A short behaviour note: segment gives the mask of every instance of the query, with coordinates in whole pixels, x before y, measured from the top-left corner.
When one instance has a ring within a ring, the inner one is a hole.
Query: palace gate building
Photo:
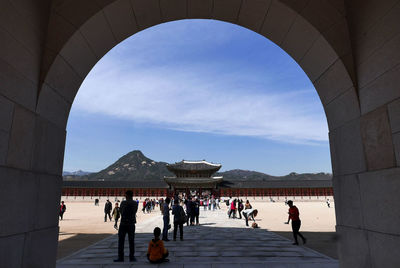
[[[322,197],[333,196],[332,182],[329,180],[279,180],[273,181],[241,180],[234,180],[227,178],[224,180],[222,176],[214,176],[212,175],[220,169],[222,165],[208,162],[204,160],[200,161],[191,161],[183,160],[180,162],[166,165],[167,169],[176,175],[173,177],[164,177],[163,180],[155,181],[105,181],[101,180],[95,181],[64,181],[63,184],[62,196],[67,198],[86,197],[92,198],[99,197],[122,197],[127,190],[132,190],[135,197],[141,198],[152,197],[171,197],[184,192],[188,196],[195,193],[200,196],[206,195],[220,197],[236,196],[245,197],[286,197],[290,196],[309,197],[313,196]]]
[[[181,160],[183,161],[172,164],[167,164],[167,169],[171,172],[175,174],[175,177],[164,177],[164,181],[168,184],[170,189],[174,192],[174,195],[180,193],[185,193],[188,197],[191,193],[196,192],[201,196],[206,193],[209,195],[216,195],[217,191],[216,190],[218,186],[223,180],[222,176],[218,177],[211,176],[221,168],[221,164],[215,164],[205,161],[191,161]]]

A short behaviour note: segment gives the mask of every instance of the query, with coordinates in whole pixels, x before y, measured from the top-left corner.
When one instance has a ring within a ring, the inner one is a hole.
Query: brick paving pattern
[[[248,267],[257,268],[261,267],[278,268],[298,267],[311,268],[338,268],[338,261],[303,246],[295,246],[287,239],[262,229],[246,228],[244,220],[234,219],[228,219],[224,211],[200,211],[200,226],[184,226],[184,241],[179,241],[179,233],[177,241],[172,241],[172,228],[169,235],[171,241],[164,244],[170,253],[169,258],[170,262],[157,265],[148,263],[146,256],[148,243],[153,237],[152,232],[155,226],[162,227],[162,219],[161,215],[140,223],[136,225],[135,247],[137,262],[130,263],[127,255],[125,263],[112,263],[117,256],[117,236],[114,235],[58,261],[57,268],[70,268],[74,267],[93,268],[134,267],[165,267],[188,268],[239,268]],[[128,240],[125,244],[125,253],[128,254]]]

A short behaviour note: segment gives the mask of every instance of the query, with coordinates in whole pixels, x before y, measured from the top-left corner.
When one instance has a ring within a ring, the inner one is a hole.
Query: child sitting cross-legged
[[[168,255],[169,254],[167,249],[165,249],[164,244],[162,240],[160,240],[161,229],[158,227],[156,227],[153,232],[154,234],[154,239],[151,240],[148,247],[147,257],[148,259],[151,263],[156,263],[167,262],[170,260],[166,259]]]

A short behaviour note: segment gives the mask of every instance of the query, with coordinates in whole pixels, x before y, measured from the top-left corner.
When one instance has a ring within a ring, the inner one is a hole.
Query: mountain
[[[236,169],[233,170],[231,170],[223,172],[219,172],[215,175],[218,176],[222,176],[225,178],[229,178],[229,180],[253,180],[251,181],[258,180],[256,181],[263,180],[273,180],[275,176],[271,176],[267,174],[259,172],[246,170]]]
[[[63,171],[63,176],[83,176],[91,174],[93,172],[81,171],[83,170],[80,170],[71,172],[67,171]]]
[[[165,176],[170,176],[174,175],[167,170],[165,162],[157,162],[144,156],[142,152],[138,150],[135,150],[123,156],[114,163],[105,169],[97,173],[90,174],[87,178],[89,180],[121,180],[125,181],[144,180],[161,180]]]
[[[257,181],[280,180],[328,180],[332,179],[332,174],[326,173],[304,173],[300,174],[293,172],[287,175],[283,176],[273,176],[263,173],[254,171],[235,169],[231,170],[217,173],[217,175],[222,176],[227,180],[240,180]]]
[[[162,180],[164,176],[172,176],[174,175],[167,170],[165,162],[158,162],[148,158],[139,150],[135,150],[123,156],[114,163],[105,169],[99,172],[80,175],[70,175],[64,176],[64,180],[104,180],[108,181],[112,180],[129,181],[157,181]],[[332,179],[332,174],[326,173],[308,173],[298,174],[294,172],[284,176],[273,176],[260,172],[245,170],[236,169],[217,173],[216,176],[223,176],[225,181],[241,181],[245,180],[250,181],[286,180],[328,180]]]

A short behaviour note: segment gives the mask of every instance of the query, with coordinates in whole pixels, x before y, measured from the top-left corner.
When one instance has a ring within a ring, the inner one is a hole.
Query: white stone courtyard
[[[184,241],[172,241],[172,230],[169,235],[171,241],[164,244],[170,253],[169,263],[158,264],[159,267],[196,268],[202,268],[231,267],[235,268],[250,267],[302,267],[329,268],[338,267],[338,261],[303,246],[292,246],[292,241],[262,229],[246,228],[244,220],[228,219],[224,211],[201,211],[200,226],[184,227]],[[146,260],[146,254],[148,243],[153,236],[152,232],[155,226],[162,227],[162,215],[147,220],[137,225],[136,230],[135,245],[137,262],[114,263],[117,251],[117,235],[114,235],[58,261],[57,268],[63,268],[82,267],[87,268],[136,267],[157,267],[157,265],[151,264]],[[124,245],[128,248],[128,240]],[[128,249],[126,248],[124,253],[128,254]],[[126,260],[130,259],[126,256]]]

